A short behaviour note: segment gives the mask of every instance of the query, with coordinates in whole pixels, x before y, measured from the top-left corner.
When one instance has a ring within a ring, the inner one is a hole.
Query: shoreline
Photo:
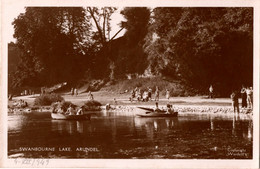
[[[235,113],[233,112],[233,108],[228,106],[222,107],[224,106],[216,106],[196,105],[173,105],[173,109],[179,113],[179,115],[195,114],[198,115],[226,115],[230,116],[237,115],[242,116],[246,118],[252,119],[253,118],[253,114],[252,112],[248,113],[247,110],[243,110],[239,113]],[[118,113],[128,115],[135,115],[139,113],[140,113],[138,107],[155,108],[155,106],[151,105],[137,104],[139,105],[122,105],[119,104],[115,105],[111,105],[111,109],[110,110],[106,110],[104,105],[101,106],[101,110],[99,111],[94,111],[97,112],[107,112]],[[9,113],[21,113],[42,112],[51,112],[52,109],[51,106],[43,106],[36,109],[32,110],[32,107],[22,108],[12,108],[14,109],[9,108]],[[165,105],[164,105],[159,106],[160,109],[166,109]],[[90,112],[92,111],[87,111]]]
[[[158,101],[160,109],[166,109],[166,104],[168,103],[172,104],[174,111],[178,111],[180,115],[181,114],[185,114],[189,113],[196,114],[228,114],[232,115],[235,114],[232,107],[230,98],[220,98],[208,99],[207,96],[196,96],[192,97],[172,97],[168,100],[162,97],[161,97],[160,101]],[[119,112],[131,114],[138,112],[138,107],[155,108],[155,101],[154,100],[146,102],[140,102],[136,101],[130,102],[129,99],[128,94],[120,94],[108,92],[93,92],[95,100],[101,102],[102,106],[101,107],[101,111],[105,111],[105,105],[110,103],[112,109],[108,111],[115,112]],[[12,112],[30,112],[34,111],[43,112],[51,112],[51,106],[34,106],[34,99],[39,95],[30,95],[26,96],[13,97],[13,100],[17,100],[22,99],[28,102],[28,107],[24,108],[11,108],[12,101],[8,101],[8,109]],[[87,101],[88,101],[87,97],[87,93],[76,96],[72,96],[68,94],[62,94],[61,96],[67,101],[69,101],[78,106],[83,105]],[[244,110],[240,108],[240,114],[252,117],[253,113],[248,109],[244,109]],[[241,99],[239,99],[239,103],[241,106]]]

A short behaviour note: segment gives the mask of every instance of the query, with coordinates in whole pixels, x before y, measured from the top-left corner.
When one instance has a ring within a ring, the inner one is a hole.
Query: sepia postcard
[[[1,29],[0,86],[1,90],[0,103],[0,168],[80,168],[247,168],[254,169],[259,167],[259,44],[260,2],[256,0],[210,1],[197,1],[189,0],[179,1],[136,1],[126,1],[114,0],[110,1],[64,0],[29,1],[25,0],[1,0]]]

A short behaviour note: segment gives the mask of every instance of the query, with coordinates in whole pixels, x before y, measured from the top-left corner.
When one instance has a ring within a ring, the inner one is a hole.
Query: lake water
[[[44,112],[33,112],[31,113],[8,114],[8,156],[11,158],[21,157],[32,158],[116,158],[131,159],[135,158],[142,159],[207,159],[252,159],[252,147],[253,129],[252,120],[244,119],[238,116],[210,115],[182,114],[178,117],[172,118],[142,118],[119,113],[100,113],[92,118],[90,121],[77,121],[55,120],[51,119],[50,113]]]

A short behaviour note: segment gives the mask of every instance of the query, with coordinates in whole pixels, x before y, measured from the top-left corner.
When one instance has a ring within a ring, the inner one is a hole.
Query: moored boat
[[[147,112],[144,114],[136,114],[137,116],[142,117],[177,117],[178,116],[178,112],[173,112],[169,114],[165,113],[153,112]]]
[[[144,113],[150,112],[154,112],[154,109],[150,108],[142,107],[136,107],[140,110],[137,111]],[[160,111],[157,110],[158,113],[164,113],[167,111],[165,110],[158,110]]]
[[[91,114],[74,115],[68,115],[61,113],[53,113],[52,111],[51,115],[52,119],[61,120],[90,120]]]

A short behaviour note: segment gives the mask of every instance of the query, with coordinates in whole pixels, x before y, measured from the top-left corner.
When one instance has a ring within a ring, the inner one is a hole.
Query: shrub
[[[36,97],[36,99],[34,101],[34,105],[45,106],[51,105],[52,103],[60,101],[60,102],[64,101],[64,98],[58,94],[57,94],[51,93],[53,94],[44,94],[38,97]]]
[[[100,110],[101,103],[97,101],[93,100],[89,101],[88,101],[83,105],[83,109],[87,111],[96,110]]]

